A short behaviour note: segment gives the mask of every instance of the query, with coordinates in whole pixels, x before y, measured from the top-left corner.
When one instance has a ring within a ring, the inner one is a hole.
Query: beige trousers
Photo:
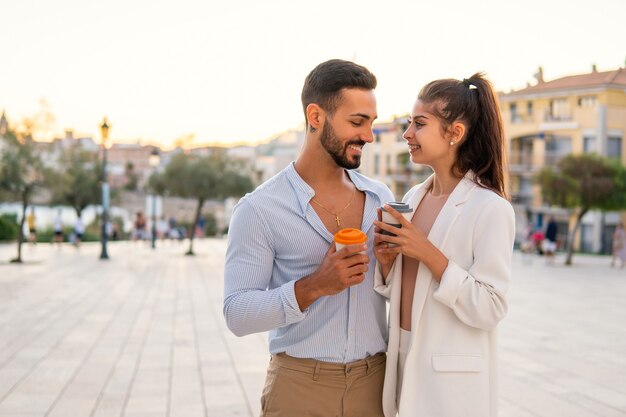
[[[261,400],[262,410],[260,417],[383,417],[382,404],[382,389],[384,380],[386,357],[383,352],[362,360],[346,364],[329,363],[310,359],[297,359],[282,353],[272,357],[268,370]]]

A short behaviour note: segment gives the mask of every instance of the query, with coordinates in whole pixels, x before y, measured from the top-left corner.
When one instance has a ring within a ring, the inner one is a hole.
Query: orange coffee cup
[[[334,240],[337,252],[343,248],[343,247],[351,245],[363,244],[367,242],[367,235],[358,229],[352,228],[345,228],[338,231],[334,236]]]

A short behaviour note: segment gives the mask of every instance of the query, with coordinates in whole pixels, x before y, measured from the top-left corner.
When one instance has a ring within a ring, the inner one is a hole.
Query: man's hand
[[[296,297],[301,311],[307,308],[320,297],[337,294],[349,287],[361,283],[365,278],[365,274],[368,270],[369,264],[369,257],[361,252],[365,252],[368,247],[364,244],[346,246],[337,252],[333,243],[325,255],[321,265],[314,273],[297,281],[294,288]]]

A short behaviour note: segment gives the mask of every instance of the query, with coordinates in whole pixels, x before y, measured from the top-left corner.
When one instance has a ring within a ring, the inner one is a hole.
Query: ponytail
[[[453,79],[445,79],[433,81],[423,87],[418,96],[418,100],[430,107],[430,110],[440,121],[445,133],[454,122],[462,122],[466,128],[466,133],[458,148],[456,160],[452,168],[454,176],[463,176],[470,170],[476,174],[478,185],[492,190],[502,197],[506,197],[504,182],[504,135],[500,113],[494,91],[491,84],[482,73],[476,73],[469,78],[461,81]]]

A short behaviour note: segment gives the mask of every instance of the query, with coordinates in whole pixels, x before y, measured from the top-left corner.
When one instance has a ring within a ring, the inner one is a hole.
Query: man
[[[81,217],[77,217],[74,223],[73,228],[73,237],[74,235],[73,244],[77,247],[79,247],[83,237],[85,230],[84,224]]]
[[[30,213],[27,217],[27,223],[29,231],[28,241],[34,244],[36,244],[37,240],[36,233],[36,220],[35,211],[34,207],[31,207]]]
[[[306,141],[296,161],[241,200],[235,207],[229,228],[229,237],[225,268],[224,314],[229,328],[238,336],[269,330],[269,346],[272,356],[261,401],[263,416],[383,416],[381,404],[387,334],[385,301],[373,291],[373,244],[335,249],[332,236],[341,228],[356,228],[366,232],[369,242],[373,242],[373,222],[377,217],[376,208],[394,198],[388,188],[351,170],[359,166],[363,146],[373,141],[372,125],[377,115],[373,91],[377,82],[375,76],[362,66],[342,60],[330,60],[319,65],[306,77],[302,93],[302,103],[306,121]]]
[[[546,263],[553,263],[555,254],[557,247],[557,224],[554,217],[550,216],[546,229],[545,238],[543,242],[543,250],[546,257]]]
[[[53,222],[53,228],[54,234],[53,239],[53,243],[57,243],[60,246],[63,242],[63,229],[62,212],[59,208]]]

